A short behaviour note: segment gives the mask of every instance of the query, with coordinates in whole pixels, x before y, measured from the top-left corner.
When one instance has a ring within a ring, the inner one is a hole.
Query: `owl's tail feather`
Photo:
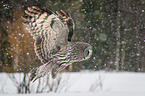
[[[34,68],[29,72],[31,73],[30,77],[30,81],[32,81],[36,76],[36,71],[38,67]]]
[[[53,79],[55,79],[58,73],[59,72],[68,66],[68,64],[52,64],[52,63],[51,59],[49,62],[36,68],[32,69],[30,73],[31,73],[30,78],[30,80],[34,82],[35,81],[39,78],[42,77],[51,72],[51,75]]]
[[[52,64],[53,63],[49,62],[45,64],[35,68],[30,71],[31,75],[30,76],[30,80],[34,82],[35,81],[39,78],[44,76],[48,73],[51,72],[52,68]]]
[[[57,64],[54,66],[53,67],[51,74],[52,78],[55,79],[58,73],[59,72],[68,66],[67,64],[62,64],[58,66],[58,64]]]

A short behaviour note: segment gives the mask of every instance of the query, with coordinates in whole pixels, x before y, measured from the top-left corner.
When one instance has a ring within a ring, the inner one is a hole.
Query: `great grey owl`
[[[53,79],[54,78],[55,78],[58,72],[62,70],[68,66],[69,65],[75,62],[78,62],[86,60],[90,58],[92,54],[92,47],[90,44],[82,42],[71,42],[71,39],[73,34],[74,26],[74,22],[71,17],[69,13],[62,10],[60,11],[56,11],[56,13],[53,12],[45,8],[43,8],[41,9],[35,6],[31,6],[33,7],[28,7],[26,11],[25,9],[25,15],[22,17],[23,19],[24,24],[27,25],[31,34],[35,40],[34,45],[36,54],[43,64],[43,65],[40,66],[36,68],[32,69],[31,74],[31,80],[35,80],[46,75],[47,73],[51,73]]]

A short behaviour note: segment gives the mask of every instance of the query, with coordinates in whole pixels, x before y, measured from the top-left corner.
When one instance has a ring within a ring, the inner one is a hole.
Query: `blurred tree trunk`
[[[135,28],[136,32],[136,44],[135,45],[137,50],[136,55],[136,61],[137,67],[136,71],[140,71],[141,69],[140,64],[141,64],[140,60],[141,62],[140,58],[141,54],[140,44],[140,40],[138,39],[140,39],[139,32],[139,8],[138,3],[140,2],[137,2],[136,7],[136,24]]]
[[[141,71],[145,72],[145,56],[144,58],[145,54],[145,50],[143,53],[141,65]]]
[[[119,71],[119,64],[120,50],[120,16],[121,18],[120,9],[120,2],[121,4],[120,0],[118,0],[118,6],[117,19],[117,30],[116,43],[117,41],[116,48],[116,58],[115,63],[116,67],[116,71]]]
[[[123,44],[122,47],[122,51],[121,64],[121,70],[123,71],[124,70],[124,66],[125,56],[125,44]]]
[[[69,65],[69,72],[72,72],[73,66],[73,64]]]

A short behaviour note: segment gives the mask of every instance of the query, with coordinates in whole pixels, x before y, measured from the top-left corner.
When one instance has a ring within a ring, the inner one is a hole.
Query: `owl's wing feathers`
[[[67,12],[62,10],[60,11],[56,11],[57,14],[60,19],[66,24],[67,24],[68,28],[69,28],[68,41],[72,41],[71,40],[75,26],[74,22],[71,17],[71,15]]]
[[[41,9],[35,6],[31,6],[33,7],[28,7],[28,8],[25,12],[26,16],[23,17],[24,22],[29,28],[31,34],[35,40],[35,50],[36,54],[39,58],[44,63],[48,62],[51,56],[52,55],[59,51],[59,49],[66,45],[69,40],[70,42],[73,34],[74,27],[74,23],[72,19],[68,13],[64,11],[56,11],[56,14],[51,11],[47,9]]]

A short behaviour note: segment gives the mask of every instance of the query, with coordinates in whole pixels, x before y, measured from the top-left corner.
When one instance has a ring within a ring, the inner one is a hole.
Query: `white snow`
[[[61,77],[61,82],[58,86],[57,83],[54,88],[58,87],[57,92],[56,94],[54,91],[47,93],[40,93],[38,94],[34,93],[35,92],[35,88],[38,82],[38,79],[36,82],[32,83],[31,84],[31,89],[33,88],[33,93],[30,94],[17,94],[17,90],[12,81],[11,81],[6,73],[0,73],[0,96],[32,96],[30,95],[37,96],[145,96],[145,73],[126,72],[114,72],[96,71],[84,71],[80,72],[74,72],[58,74],[60,75],[57,77]],[[21,78],[23,75],[19,73],[16,73],[15,76],[16,76],[18,81],[19,81],[23,80]],[[57,82],[57,79],[55,80],[51,80],[50,85],[52,82],[55,83]],[[46,82],[45,78],[44,76],[44,79]]]
[[[145,96],[145,93],[141,93],[131,92],[133,93],[127,92],[98,92],[96,93],[45,93],[39,94],[41,93],[37,94],[0,94],[0,96]]]

